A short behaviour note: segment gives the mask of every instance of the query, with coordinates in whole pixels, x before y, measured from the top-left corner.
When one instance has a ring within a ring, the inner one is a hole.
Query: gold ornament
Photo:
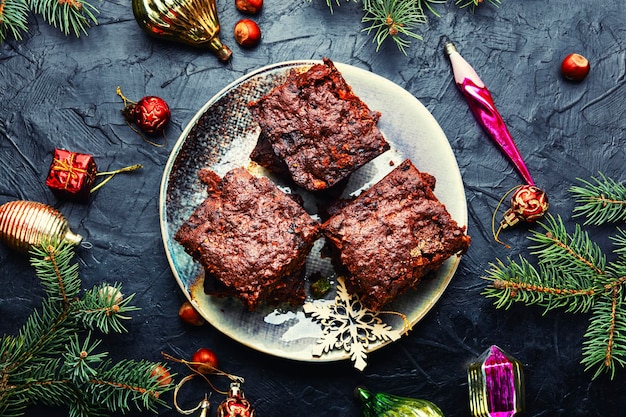
[[[81,236],[72,232],[66,219],[62,214],[52,207],[42,203],[31,201],[11,201],[0,206],[0,239],[13,249],[26,254],[34,246],[39,244],[45,239],[56,239],[78,245],[82,240]]]
[[[227,46],[223,45],[219,37],[220,27],[216,6],[216,0],[132,0],[133,12],[136,20],[141,28],[154,37],[180,42],[194,46],[208,47],[220,60],[225,62],[230,59],[232,52]]]

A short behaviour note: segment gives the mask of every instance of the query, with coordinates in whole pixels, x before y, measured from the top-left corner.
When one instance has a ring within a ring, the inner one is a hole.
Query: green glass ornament
[[[427,400],[403,397],[385,393],[373,393],[362,387],[357,387],[355,394],[362,403],[362,407],[363,417],[444,417],[444,415],[438,406]]]

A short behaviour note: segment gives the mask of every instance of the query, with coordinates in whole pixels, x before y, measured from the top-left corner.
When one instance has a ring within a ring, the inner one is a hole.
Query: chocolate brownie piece
[[[236,295],[250,311],[265,301],[300,301],[304,299],[303,286],[294,285],[293,276],[299,277],[307,256],[319,233],[319,225],[296,201],[266,178],[253,176],[241,166],[226,173],[223,178],[208,170],[201,170],[202,180],[207,183],[208,196],[176,233],[175,238],[193,258],[203,265],[208,275],[214,278],[219,284],[215,286],[215,295]]]
[[[329,59],[324,59],[322,64],[315,64],[305,72],[298,72],[292,69],[286,81],[255,102],[249,103],[249,110],[262,128],[257,148],[251,153],[251,159],[268,169],[280,172],[286,168],[293,181],[298,185],[310,191],[326,190],[346,178],[355,170],[391,148],[376,125],[381,113],[372,110],[354,93],[341,74]]]
[[[415,288],[425,275],[435,270],[452,255],[464,253],[469,246],[470,237],[465,234],[465,227],[460,227],[433,193],[434,177],[428,174],[419,172],[410,160],[406,160],[377,183],[322,224],[322,230],[327,238],[336,260],[346,272],[346,285],[349,291],[359,295],[363,305],[373,310],[377,310],[411,288]]]

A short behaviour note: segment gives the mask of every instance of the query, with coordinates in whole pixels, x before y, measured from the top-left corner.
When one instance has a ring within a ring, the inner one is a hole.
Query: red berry
[[[165,367],[161,365],[156,365],[151,372],[151,377],[156,378],[160,386],[167,386],[172,382],[172,378],[170,372]]]
[[[564,77],[569,80],[574,81],[582,81],[588,74],[590,70],[590,64],[587,58],[581,55],[576,53],[572,53],[567,56],[562,62],[561,67],[561,72]]]
[[[255,21],[248,19],[242,19],[235,24],[234,31],[234,36],[236,41],[240,46],[247,47],[251,47],[256,45],[260,42],[261,36],[261,32],[259,27]]]
[[[203,374],[207,374],[215,372],[218,368],[218,359],[216,354],[211,350],[207,348],[200,348],[193,354],[191,359],[192,365],[199,372]]]
[[[184,322],[191,325],[196,326],[200,326],[204,324],[204,320],[197,311],[194,307],[189,301],[185,301],[179,309],[178,314],[180,319]]]
[[[235,4],[237,9],[241,12],[251,14],[257,14],[262,8],[263,4],[263,0],[235,0]]]

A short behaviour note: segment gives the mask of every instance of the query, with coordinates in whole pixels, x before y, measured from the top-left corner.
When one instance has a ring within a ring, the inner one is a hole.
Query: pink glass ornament
[[[510,417],[520,414],[524,409],[524,378],[522,365],[519,361],[503,352],[498,346],[492,345],[473,363],[468,367],[468,380],[471,414],[475,417]]]
[[[465,97],[472,112],[487,134],[498,144],[501,149],[510,159],[528,185],[534,185],[534,181],[501,116],[496,108],[491,94],[475,71],[459,53],[453,43],[446,43],[445,52],[450,60],[456,84]]]

